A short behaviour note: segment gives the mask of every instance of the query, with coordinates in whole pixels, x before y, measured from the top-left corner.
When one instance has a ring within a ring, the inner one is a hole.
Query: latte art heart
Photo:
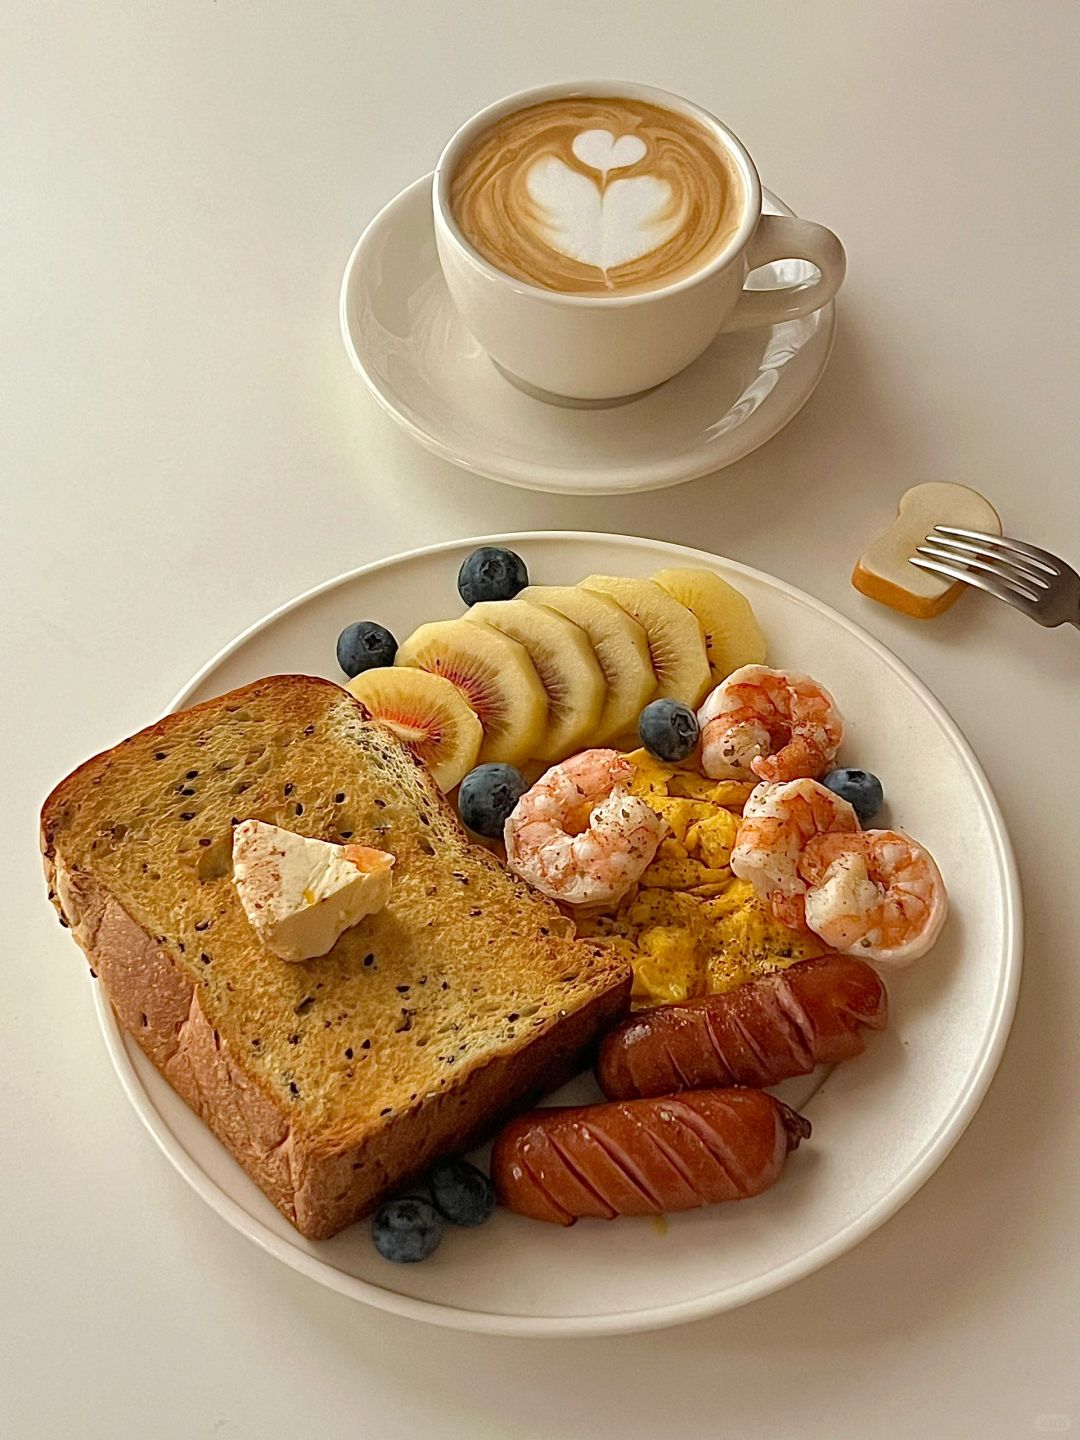
[[[657,249],[681,227],[681,213],[672,214],[670,185],[650,174],[614,180],[601,190],[595,182],[566,166],[562,160],[551,155],[537,162],[527,174],[528,193],[544,213],[544,238],[552,248],[573,259],[608,273]]]
[[[741,179],[717,138],[696,118],[628,97],[572,97],[544,101],[504,116],[479,135],[461,156],[450,182],[450,207],[464,237],[483,258],[506,274],[540,287],[569,294],[606,295],[661,286],[706,264],[736,231],[746,202]]]
[[[641,160],[647,153],[647,146],[638,136],[624,135],[616,139],[609,130],[591,129],[577,133],[572,143],[572,152],[582,163],[605,174],[609,171],[630,166]]]

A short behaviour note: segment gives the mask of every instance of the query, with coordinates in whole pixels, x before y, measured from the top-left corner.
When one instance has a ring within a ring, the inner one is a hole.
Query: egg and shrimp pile
[[[748,782],[710,779],[691,764],[674,765],[658,760],[642,748],[627,757],[635,771],[628,787],[664,820],[669,830],[639,881],[614,905],[585,910],[576,917],[579,935],[608,939],[625,952],[634,967],[633,1003],[638,1006],[675,1002],[704,994],[721,992],[790,963],[822,953],[826,946],[811,933],[798,933],[777,922],[751,882],[734,876],[730,863],[745,801],[754,787]]]
[[[586,1217],[658,1214],[754,1195],[776,1181],[787,1155],[810,1135],[810,1122],[767,1092],[769,1086],[860,1055],[867,1033],[886,1027],[889,998],[877,967],[904,967],[930,949],[947,915],[946,887],[928,849],[901,831],[868,828],[884,801],[881,783],[868,771],[833,768],[845,734],[841,713],[829,692],[809,674],[766,666],[766,642],[747,599],[710,570],[671,569],[646,580],[594,575],[573,586],[532,585],[520,555],[486,546],[466,558],[457,585],[467,613],[420,627],[400,645],[383,626],[364,620],[342,631],[337,653],[353,694],[427,765],[442,790],[455,791],[464,826],[505,855],[507,867],[571,916],[580,936],[616,947],[632,967],[631,1012],[600,1036],[594,1072],[607,1103],[537,1110],[508,1122],[494,1142],[488,1179],[462,1161],[451,1178],[470,1204],[452,1207],[433,1177],[431,1202],[411,1195],[386,1203],[374,1219],[374,1242],[389,1260],[420,1260],[438,1245],[444,1219],[470,1226],[489,1214],[494,1199],[524,1217],[566,1225]]]

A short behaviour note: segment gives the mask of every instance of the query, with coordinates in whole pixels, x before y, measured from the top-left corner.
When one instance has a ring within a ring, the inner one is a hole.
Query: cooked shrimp
[[[947,892],[936,863],[926,848],[900,831],[872,830],[853,835],[827,834],[811,840],[803,851],[798,870],[807,885],[805,908],[807,925],[834,949],[902,967],[924,954],[935,940],[947,915]]]
[[[593,748],[549,769],[519,800],[503,830],[509,868],[531,885],[554,899],[575,906],[599,904],[620,899],[640,877],[653,858],[667,830],[666,823],[640,797],[630,794],[627,788],[635,767],[615,750]]]
[[[802,778],[782,784],[761,783],[748,797],[729,862],[734,874],[751,882],[759,894],[767,900],[777,920],[793,929],[806,929],[802,902],[808,885],[799,873],[799,863],[808,841],[831,832],[854,833],[860,826],[852,805],[813,779]]]
[[[802,777],[817,778],[826,770],[838,751],[843,735],[843,721],[832,697],[819,683],[807,675],[755,665],[738,668],[707,696],[698,713],[701,735],[701,761],[706,774],[713,778],[748,778],[753,775],[777,784]]]

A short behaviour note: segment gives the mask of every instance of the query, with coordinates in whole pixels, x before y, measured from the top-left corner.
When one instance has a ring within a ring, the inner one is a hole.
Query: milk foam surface
[[[735,232],[744,209],[742,185],[733,165],[711,133],[694,118],[641,101],[612,97],[570,97],[534,105],[502,118],[480,135],[463,157],[451,181],[451,207],[464,236],[485,259],[512,276],[554,291],[603,295],[658,287],[707,263]]]

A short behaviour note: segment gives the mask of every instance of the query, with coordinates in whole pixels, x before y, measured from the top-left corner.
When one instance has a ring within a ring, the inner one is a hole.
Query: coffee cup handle
[[[725,332],[772,325],[808,315],[831,301],[842,284],[846,269],[845,251],[838,237],[824,226],[794,217],[762,215],[747,248],[748,269],[752,270],[774,261],[792,258],[808,261],[820,272],[816,279],[777,289],[757,290],[744,289],[734,309],[722,327]]]

